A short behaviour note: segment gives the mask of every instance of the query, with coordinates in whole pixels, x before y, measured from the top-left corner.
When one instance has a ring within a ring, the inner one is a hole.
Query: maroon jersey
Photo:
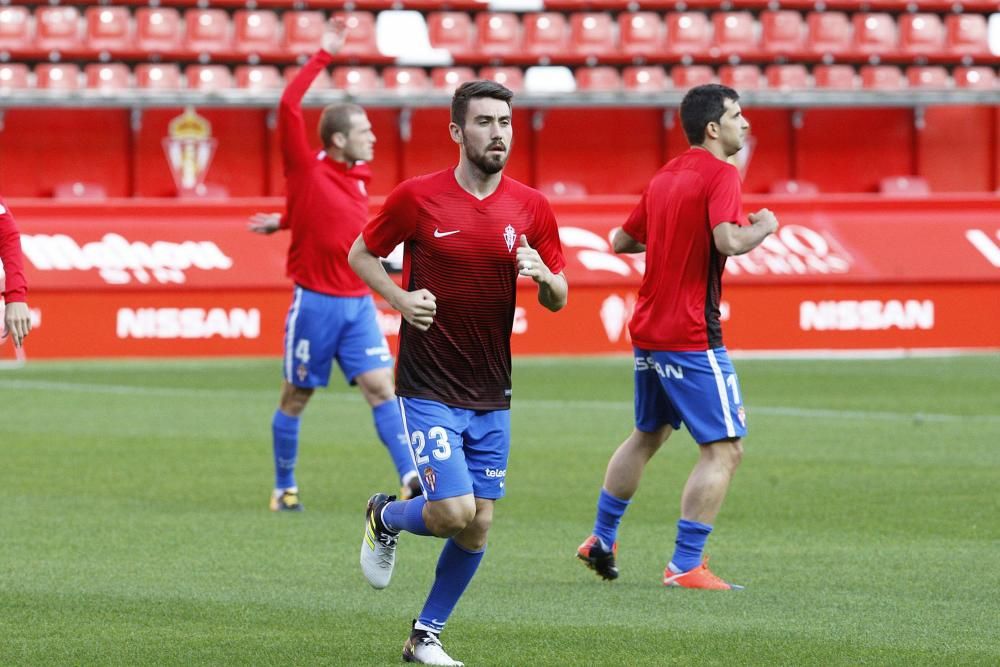
[[[458,186],[453,168],[405,181],[391,192],[379,214],[364,228],[363,239],[371,253],[386,257],[399,242],[404,242],[403,287],[408,290],[427,289],[436,297],[437,313],[429,331],[423,332],[403,321],[397,367],[397,395],[434,400],[450,406],[473,409],[509,409],[511,381],[510,341],[518,275],[516,251],[522,233],[554,274],[562,271],[565,265],[556,223],[548,201],[538,192],[504,175],[494,193],[481,201]]]
[[[0,294],[7,303],[20,302],[26,301],[27,285],[23,269],[23,260],[20,242],[20,236],[11,213],[4,202],[0,198],[0,261],[2,268],[0,284],[4,288]]]
[[[300,102],[313,80],[333,58],[322,50],[310,58],[283,93],[279,108],[279,130],[287,192],[287,210],[281,221],[281,227],[291,229],[291,240],[287,261],[287,275],[297,284],[310,290],[333,296],[359,296],[369,294],[370,290],[351,269],[347,260],[347,254],[368,217],[368,199],[366,184],[372,176],[369,167],[361,162],[348,169],[346,164],[332,160],[323,152],[310,148]]]
[[[635,345],[641,349],[665,351],[698,351],[723,346],[720,322],[721,279],[726,259],[715,247],[713,229],[722,222],[740,224],[741,212],[740,180],[737,169],[702,149],[692,148],[669,162],[654,175],[636,208],[623,226],[625,232],[646,245],[646,266],[629,332]]]

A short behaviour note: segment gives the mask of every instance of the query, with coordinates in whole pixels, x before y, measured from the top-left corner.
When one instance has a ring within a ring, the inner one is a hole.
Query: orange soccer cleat
[[[675,573],[669,565],[664,571],[663,583],[665,586],[695,589],[716,590],[743,590],[743,586],[728,583],[709,570],[708,565],[708,558],[706,557],[700,566],[686,572]]]
[[[605,580],[614,580],[620,575],[616,565],[617,543],[613,544],[611,551],[604,550],[600,541],[595,535],[591,535],[585,542],[578,547],[576,556]]]

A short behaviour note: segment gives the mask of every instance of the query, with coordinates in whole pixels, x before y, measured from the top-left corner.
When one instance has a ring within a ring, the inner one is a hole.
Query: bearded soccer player
[[[671,433],[683,423],[699,446],[700,455],[682,493],[675,549],[662,577],[664,585],[698,589],[730,590],[740,588],[710,572],[702,552],[743,451],[742,440],[748,430],[738,379],[723,344],[720,323],[721,280],[727,256],[743,254],[756,247],[779,226],[775,215],[765,208],[748,216],[749,224],[742,224],[740,179],[737,169],[726,160],[742,148],[749,129],[734,90],[714,83],[689,90],[682,102],[679,113],[691,149],[666,164],[654,175],[635,210],[613,237],[614,250],[619,253],[646,252],[646,267],[630,328],[634,349],[634,385],[635,429],[611,457],[599,497],[593,534],[578,548],[577,556],[606,581],[618,578],[616,537],[618,526],[639,484],[644,468]]]
[[[287,190],[286,214],[257,214],[251,218],[250,231],[269,234],[283,228],[292,231],[286,270],[296,285],[285,328],[284,376],[279,405],[272,418],[273,449],[276,479],[270,502],[271,511],[302,511],[294,470],[298,456],[300,417],[317,386],[327,386],[334,358],[350,384],[357,385],[372,409],[376,431],[391,456],[401,481],[403,497],[411,497],[420,493],[394,393],[391,352],[377,322],[375,306],[369,289],[348,266],[347,253],[369,216],[366,185],[372,174],[366,163],[373,157],[375,137],[364,109],[352,104],[337,104],[324,108],[318,125],[323,151],[310,149],[300,103],[312,82],[344,44],[345,26],[335,21],[322,37],[322,49],[312,56],[282,95],[279,110],[279,129]]]
[[[3,314],[4,334],[11,337],[16,347],[20,348],[31,327],[30,312],[26,303],[27,285],[23,268],[23,259],[20,242],[20,235],[11,212],[0,198],[0,261],[2,280]]]
[[[362,571],[373,588],[385,588],[391,579],[399,531],[446,538],[432,588],[402,650],[405,661],[436,665],[463,665],[446,654],[438,637],[484,555],[495,501],[503,497],[510,441],[511,358],[510,345],[518,274],[536,282],[538,302],[553,312],[565,306],[568,291],[556,221],[547,200],[538,192],[502,174],[512,141],[511,90],[491,81],[471,81],[460,86],[453,97],[449,130],[460,151],[458,166],[403,182],[389,195],[382,210],[366,227],[349,254],[352,268],[403,315],[397,371],[397,392],[411,448],[425,495],[404,502],[379,493],[369,498],[361,554]],[[403,288],[398,287],[384,272],[378,258],[387,255],[400,241],[404,243]]]

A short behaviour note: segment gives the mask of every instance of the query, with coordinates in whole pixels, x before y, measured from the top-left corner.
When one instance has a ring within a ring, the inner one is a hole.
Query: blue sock
[[[403,429],[402,419],[398,403],[394,398],[375,406],[372,410],[376,430],[381,440],[389,452],[401,481],[408,473],[415,472],[407,438]]]
[[[275,488],[290,488],[295,486],[294,471],[297,458],[300,418],[287,415],[279,409],[275,411],[272,422],[273,450],[276,477]]]
[[[602,488],[600,494],[597,506],[597,511],[593,533],[601,540],[603,549],[610,550],[615,543],[618,526],[627,508],[631,501],[620,499],[612,495]]]
[[[404,501],[395,501],[388,504],[383,508],[382,521],[386,528],[393,532],[405,531],[413,534],[426,536],[432,534],[427,527],[422,517],[422,511],[426,501],[425,497],[418,496],[410,500]]]
[[[701,565],[704,546],[713,527],[703,523],[681,519],[677,523],[678,529],[675,550],[670,563],[681,572],[686,572]]]
[[[474,553],[459,546],[453,539],[448,539],[442,551],[437,565],[435,580],[425,604],[417,620],[417,626],[439,633],[444,629],[444,625],[467,586],[473,577],[485,553],[485,548]]]

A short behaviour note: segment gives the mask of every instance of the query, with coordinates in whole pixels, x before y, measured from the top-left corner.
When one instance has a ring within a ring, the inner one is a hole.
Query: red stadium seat
[[[945,20],[947,34],[946,43],[946,51],[952,54],[964,56],[981,56],[991,54],[988,42],[988,31],[986,17],[980,14],[951,14]]]
[[[532,56],[543,57],[550,57],[563,54],[567,51],[569,32],[564,16],[558,13],[550,12],[527,14],[523,20],[524,38],[524,51]]]
[[[524,86],[524,71],[517,67],[501,66],[503,67],[485,67],[480,70],[480,78],[486,80],[491,80],[501,84],[514,92],[519,92],[523,90]]]
[[[606,13],[586,12],[579,12],[572,15],[570,20],[571,48],[574,53],[580,56],[598,58],[618,53],[615,34],[615,27],[610,15]]]
[[[804,48],[806,32],[803,17],[799,12],[787,10],[761,12],[760,16],[762,36],[762,51],[772,55],[789,55],[802,52]]]
[[[192,65],[187,67],[185,72],[188,89],[202,91],[214,91],[232,89],[234,85],[232,74],[226,66],[220,65]]]
[[[586,197],[588,193],[586,187],[581,183],[574,181],[559,180],[544,182],[539,186],[539,191],[547,197],[553,198],[575,198]]]
[[[172,8],[157,8],[141,7],[136,12],[136,49],[149,53],[169,53],[181,49],[182,36],[181,21],[178,11]]]
[[[469,15],[463,12],[432,12],[426,16],[430,44],[434,48],[442,48],[447,50],[454,56],[468,55],[474,50],[473,37],[474,32],[472,20]]]
[[[160,64],[144,63],[136,66],[135,77],[137,87],[149,90],[176,90],[182,87],[180,69],[176,63],[166,63]]]
[[[444,91],[451,93],[460,85],[465,82],[477,79],[475,71],[469,67],[440,67],[434,68],[431,72],[431,82],[432,86],[435,90]]]
[[[754,54],[758,49],[759,39],[755,20],[752,14],[745,11],[739,12],[717,12],[711,17],[714,28],[714,46],[722,56],[739,56],[745,58]]]
[[[612,91],[616,92],[621,90],[623,85],[622,78],[615,67],[582,67],[576,70],[575,77],[578,91],[592,91],[599,92]]]
[[[700,12],[680,12],[669,14],[666,18],[666,27],[667,33],[666,50],[670,53],[684,56],[695,57],[707,54],[711,45],[711,31],[709,22],[706,15]]]
[[[350,92],[374,91],[381,88],[381,82],[374,68],[358,66],[359,67],[338,67],[333,70],[331,81],[333,88]]]
[[[235,51],[244,54],[271,54],[277,51],[279,44],[279,22],[275,12],[268,10],[238,10],[233,17],[235,37],[234,41]]]
[[[24,89],[30,87],[29,72],[27,65],[20,63],[7,63],[5,64],[0,64],[0,90],[5,90]]]
[[[31,17],[26,7],[19,6],[0,7],[0,51],[13,51],[29,49],[33,46],[33,34]]]
[[[759,67],[755,65],[726,65],[719,68],[719,79],[721,84],[732,88],[738,91],[759,89],[762,85],[762,75]]]
[[[891,15],[884,13],[858,13],[853,15],[854,41],[854,48],[856,52],[866,56],[875,55],[887,55],[895,52],[897,48],[897,32],[895,23]]]
[[[215,54],[222,54],[230,51],[232,46],[232,31],[228,14],[223,9],[190,9],[185,12],[185,23],[186,29],[185,44],[187,49],[196,53]]]
[[[810,88],[809,75],[805,66],[800,64],[785,64],[781,65],[768,65],[765,72],[768,87],[777,90],[801,90]]]
[[[954,70],[953,75],[956,86],[960,88],[990,90],[996,88],[997,75],[993,68],[987,67],[959,67]]]
[[[772,183],[769,189],[770,194],[783,195],[816,195],[819,191],[818,186],[814,183],[807,181],[791,179],[776,181]]]
[[[35,47],[47,51],[59,51],[79,49],[82,45],[81,21],[79,12],[74,6],[43,6],[37,8],[35,12]]]
[[[102,184],[88,182],[76,181],[71,182],[64,182],[56,184],[53,189],[53,197],[57,199],[73,199],[96,200],[103,200],[107,198],[106,188]]]
[[[903,175],[901,176],[891,176],[882,179],[879,184],[879,191],[882,195],[893,196],[910,196],[921,197],[929,195],[931,191],[927,180],[918,176]]]
[[[668,78],[663,67],[657,66],[636,66],[625,68],[623,72],[623,85],[626,90],[638,92],[659,92],[671,88],[672,84]]]
[[[682,90],[692,88],[701,85],[717,82],[714,71],[710,66],[704,65],[676,65],[671,70],[671,77],[674,87]]]
[[[325,70],[321,70],[311,84],[308,90],[329,90],[332,86],[330,74]],[[291,66],[284,69],[283,80],[286,86],[292,81],[301,69],[301,66]],[[373,80],[378,78],[373,69],[371,72],[371,76]],[[358,69],[356,68],[343,68],[346,69]],[[377,83],[373,86],[377,89]]]
[[[385,89],[400,93],[427,92],[430,88],[430,81],[425,70],[417,67],[388,67],[383,72],[383,82]]]
[[[351,12],[338,12],[334,18],[341,18],[346,22],[347,30],[346,40],[338,55],[349,56],[361,58],[380,56],[376,43],[375,19],[372,13],[365,11],[353,11]]]
[[[284,32],[284,46],[285,50],[295,55],[305,54],[310,55],[314,53],[320,48],[323,34],[326,28],[326,18],[322,11],[285,11],[282,17]]]
[[[907,69],[906,76],[908,83],[911,88],[919,88],[942,89],[951,87],[951,80],[946,69],[939,66],[926,66],[918,67],[914,66]]]
[[[664,24],[656,12],[642,11],[643,12],[619,13],[618,20],[621,52],[626,55],[648,57],[661,52],[663,47],[664,33]]]
[[[235,69],[235,80],[237,88],[254,91],[265,91],[282,89],[284,85],[281,75],[276,66],[264,65],[241,65]]]
[[[183,199],[214,200],[227,199],[229,196],[229,191],[226,186],[219,184],[209,184],[203,183],[189,189],[182,189],[177,192],[177,197]]]
[[[848,65],[820,65],[815,68],[813,72],[816,88],[827,89],[835,89],[839,90],[854,89],[858,87],[856,72],[852,66]]]
[[[823,11],[810,13],[807,18],[808,31],[807,50],[812,53],[826,57],[842,55],[851,52],[851,26],[847,15],[841,12]]]
[[[862,67],[860,72],[863,88],[881,90],[899,90],[905,88],[905,80],[901,71],[898,67],[886,65],[870,65]]]
[[[476,15],[476,23],[478,34],[478,40],[479,52],[485,56],[496,57],[514,56],[520,54],[522,41],[520,24],[515,13],[497,13],[483,12]]]
[[[36,85],[40,89],[75,91],[80,88],[80,68],[75,64],[60,63],[60,64],[45,63],[35,66]]]
[[[84,73],[87,88],[104,92],[113,92],[131,89],[131,74],[127,66],[121,63],[108,63],[104,64],[92,63],[85,66]]]
[[[936,55],[942,53],[944,49],[944,27],[938,15],[928,13],[902,14],[899,21],[900,52],[907,55]]]
[[[85,9],[86,37],[86,45],[88,49],[105,52],[130,50],[133,46],[133,35],[131,19],[129,11],[126,7],[102,7],[92,6]]]

